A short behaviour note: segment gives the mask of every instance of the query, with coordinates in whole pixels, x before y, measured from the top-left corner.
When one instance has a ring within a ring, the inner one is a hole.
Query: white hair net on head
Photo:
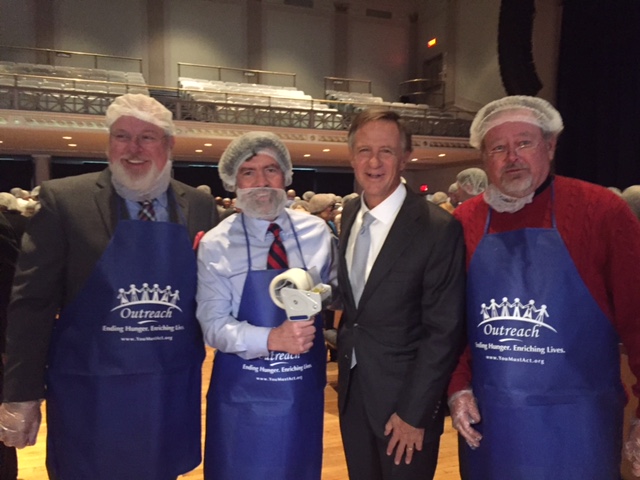
[[[146,95],[140,94],[126,94],[116,98],[108,108],[106,114],[106,124],[109,129],[115,121],[122,116],[131,116],[159,127],[169,136],[175,136],[175,127],[172,117],[172,112],[165,107],[158,101]]]
[[[487,176],[483,169],[473,167],[466,169],[458,173],[457,178],[457,182],[460,188],[462,188],[468,194],[475,196],[483,193],[487,186],[488,182]]]
[[[627,203],[635,215],[640,219],[640,185],[634,185],[627,188],[623,191],[621,196]]]
[[[557,135],[563,130],[563,123],[560,113],[546,100],[536,97],[517,95],[519,96],[508,96],[491,102],[478,111],[470,127],[470,143],[472,147],[480,149],[485,135],[490,129],[507,122],[523,122],[532,124],[541,128],[543,132]]]
[[[253,157],[259,154],[265,154],[274,158],[278,163],[284,175],[284,185],[289,186],[292,182],[293,170],[290,155],[287,149],[278,136],[270,132],[258,132],[249,132],[237,138],[230,143],[222,155],[218,165],[218,171],[221,179],[226,190],[231,192],[236,190],[236,178],[238,170],[241,164]]]
[[[449,193],[453,193],[457,192],[459,187],[456,181],[449,186],[448,191]]]
[[[18,209],[16,197],[10,193],[6,192],[0,192],[0,206],[4,207],[8,210],[14,210],[14,211]]]
[[[448,201],[448,196],[445,192],[440,191],[436,192],[435,192],[431,198],[431,202],[437,205],[439,205]]]

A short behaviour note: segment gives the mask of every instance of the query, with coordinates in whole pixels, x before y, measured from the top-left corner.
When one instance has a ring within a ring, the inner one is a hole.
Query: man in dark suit
[[[339,392],[340,423],[349,474],[351,480],[407,480],[432,478],[436,467],[440,436],[443,429],[444,406],[443,397],[450,376],[458,357],[463,331],[464,287],[464,249],[461,226],[450,214],[408,190],[401,181],[401,174],[411,154],[411,137],[396,113],[383,110],[366,110],[354,118],[349,133],[349,144],[355,176],[363,191],[359,201],[350,202],[343,210],[340,249],[339,281],[344,310],[338,336]]]
[[[0,213],[0,354],[4,354],[6,327],[6,315],[18,252],[19,239],[10,223],[5,217],[3,213]],[[16,449],[0,443],[0,480],[13,480],[17,479],[17,458]],[[3,362],[0,362],[0,375],[2,375],[4,369]],[[2,381],[0,378],[0,396],[2,393]]]
[[[40,194],[41,209],[31,220],[23,239],[8,315],[7,354],[3,403],[0,407],[0,441],[19,447],[34,445],[39,425],[41,399],[46,398],[48,427],[47,464],[50,478],[135,479],[145,480],[173,479],[200,463],[200,369],[204,354],[201,334],[195,315],[196,263],[194,239],[217,223],[217,211],[209,196],[170,178],[175,129],[170,111],[149,96],[128,94],[117,98],[107,110],[106,122],[109,129],[108,168],[102,172],[43,182]]]

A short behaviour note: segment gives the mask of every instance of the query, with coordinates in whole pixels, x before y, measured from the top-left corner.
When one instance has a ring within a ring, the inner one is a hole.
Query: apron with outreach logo
[[[47,467],[60,480],[155,480],[172,479],[196,467],[200,463],[201,407],[201,367],[204,351],[200,328],[195,316],[196,259],[185,227],[174,223],[120,220],[112,239],[83,288],[69,305],[64,308],[55,326],[51,344],[47,388]]]
[[[472,450],[465,445],[468,462],[468,478],[474,480],[619,480],[624,394],[620,379],[618,339],[613,327],[584,284],[556,227],[555,214],[552,210],[552,229],[534,228],[495,234],[487,234],[492,211],[488,215],[484,236],[471,261],[468,274],[468,328],[473,370],[473,391],[477,398],[482,420],[476,427],[483,436],[479,448]]]
[[[207,398],[207,431],[205,451],[205,480],[254,480],[261,479],[294,480],[319,480],[321,475],[324,392],[326,380],[326,353],[322,336],[317,334],[312,348],[307,354],[295,355],[282,352],[271,352],[268,357],[246,360],[234,354],[217,351]],[[257,326],[278,327],[286,317],[285,311],[274,304],[268,292],[271,280],[285,270],[252,270],[248,236],[245,228],[248,262],[248,270],[237,317]],[[322,320],[317,315],[315,325],[317,330],[322,332]],[[293,230],[301,257],[302,251],[293,225],[289,219]]]

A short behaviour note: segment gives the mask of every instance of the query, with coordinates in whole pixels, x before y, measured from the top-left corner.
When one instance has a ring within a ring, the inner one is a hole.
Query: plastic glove
[[[627,459],[631,462],[632,470],[632,474],[637,477],[640,477],[640,419],[634,419],[631,424],[631,427],[627,441],[624,448]]]
[[[470,426],[474,424],[479,423],[481,419],[475,398],[471,389],[459,391],[449,397],[448,403],[451,415],[453,426],[465,439],[468,445],[473,449],[477,448],[480,444],[482,436],[478,431]]]
[[[31,446],[35,444],[37,435],[41,420],[40,400],[33,401],[4,403],[0,405],[0,440],[6,445],[11,447],[22,448],[26,446]]]

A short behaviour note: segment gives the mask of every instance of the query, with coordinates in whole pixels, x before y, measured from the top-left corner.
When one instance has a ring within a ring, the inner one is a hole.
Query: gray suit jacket
[[[385,424],[394,412],[414,427],[425,428],[425,440],[437,438],[442,432],[444,406],[441,401],[460,352],[463,336],[465,283],[464,246],[461,226],[449,213],[407,190],[407,196],[371,270],[358,307],[355,306],[345,256],[349,235],[360,206],[360,200],[349,202],[343,212],[340,245],[339,283],[344,307],[338,338],[339,384],[339,405],[342,413],[348,400],[352,352],[355,346],[360,383],[366,402],[367,415],[371,428],[382,438]]]
[[[7,364],[5,372],[5,401],[22,401],[44,398],[44,378],[49,344],[56,314],[63,307],[71,301],[83,286],[109,243],[119,219],[128,217],[127,208],[112,186],[110,170],[43,182],[40,193],[41,209],[31,220],[24,237],[16,271],[8,317],[7,346]],[[174,195],[169,195],[171,221],[178,223],[185,219],[191,240],[200,231],[207,231],[217,224],[217,210],[211,197],[173,179],[169,185]]]

